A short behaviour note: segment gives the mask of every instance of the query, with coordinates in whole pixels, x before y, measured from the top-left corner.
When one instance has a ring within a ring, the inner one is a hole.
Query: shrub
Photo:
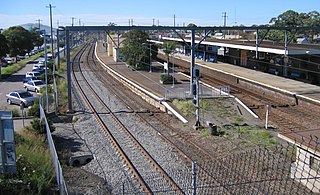
[[[163,84],[171,84],[172,83],[174,78],[173,77],[172,75],[165,74],[161,74],[160,77],[160,82]]]
[[[40,115],[39,105],[39,101],[37,98],[34,103],[31,107],[32,108],[29,108],[28,112],[28,116],[31,116],[38,117],[39,119]]]
[[[46,128],[44,120],[34,119],[35,120],[31,121],[31,127],[27,128],[28,130],[36,133],[37,134],[46,134]],[[55,131],[55,127],[53,125],[52,121],[48,120],[48,124],[51,132]]]

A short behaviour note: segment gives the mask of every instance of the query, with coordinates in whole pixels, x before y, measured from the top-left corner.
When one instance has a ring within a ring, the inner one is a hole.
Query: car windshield
[[[23,98],[32,97],[33,95],[31,93],[27,92],[23,92],[19,93],[20,97]]]
[[[33,83],[36,85],[36,86],[45,84],[41,81],[37,81]]]

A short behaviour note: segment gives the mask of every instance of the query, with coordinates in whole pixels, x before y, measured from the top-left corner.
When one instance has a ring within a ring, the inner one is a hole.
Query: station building
[[[286,47],[284,43],[277,43],[264,40],[257,46],[256,41],[240,40],[231,40],[206,38],[199,46],[196,50],[196,57],[203,60],[213,62],[221,61],[239,66],[257,70],[268,73],[286,77],[313,84],[320,85],[320,45],[301,44],[291,43]],[[186,37],[184,42],[181,38],[169,37],[162,37],[162,41],[175,41],[180,43],[182,52],[186,55],[190,55],[190,50],[188,46],[191,42],[191,39]],[[201,38],[196,38],[195,43],[199,43]]]

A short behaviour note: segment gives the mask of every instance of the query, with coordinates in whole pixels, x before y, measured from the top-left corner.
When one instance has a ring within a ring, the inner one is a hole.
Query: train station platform
[[[138,71],[140,70],[135,70],[129,67],[123,62],[115,62],[112,56],[108,56],[102,44],[98,43],[97,46],[97,54],[103,63],[107,64],[111,68],[115,71],[122,75],[126,78],[139,85],[148,91],[154,94],[162,99],[167,99],[174,96],[184,97],[185,99],[192,98],[190,95],[190,78],[186,75],[179,73],[174,73],[173,77],[177,80],[175,83],[167,84],[160,84],[160,75],[165,74],[164,71],[163,64],[157,62],[153,62],[151,67],[151,71],[146,70]],[[222,96],[222,94],[227,95],[226,93],[220,93],[219,89],[215,89],[201,85],[202,93],[208,96]]]
[[[310,84],[299,81],[270,74],[250,69],[243,67],[221,62],[216,63],[206,62],[200,59],[196,59],[196,64],[202,67],[208,68],[219,72],[223,72],[224,74],[235,75],[236,77],[251,81],[255,83],[259,83],[260,85],[264,85],[273,88],[306,97],[310,98],[320,103],[320,86]],[[175,58],[181,59],[189,62],[191,61],[190,56],[186,56],[182,54],[174,54]]]
[[[197,59],[196,60],[196,65],[198,65],[202,68],[207,68],[227,75],[231,75],[269,88],[273,88],[277,91],[283,91],[284,93],[295,94],[306,98],[320,105],[320,86],[313,85],[295,80],[257,71],[250,69],[221,62],[215,63],[207,62]],[[168,91],[173,91],[181,88],[190,89],[190,83],[189,78],[181,74],[175,74],[174,76],[179,82],[175,84],[166,85],[160,84],[160,76],[163,72],[163,69],[157,69],[157,66],[162,66],[155,63],[152,64],[152,72],[144,71],[137,71],[129,68],[122,62],[115,62],[112,57],[108,56],[105,49],[101,43],[97,43],[97,52],[100,59],[105,63],[111,66],[115,70],[134,82],[143,85],[144,88],[162,98],[166,98]],[[186,56],[182,54],[175,54],[174,57],[185,61],[190,62],[190,56]]]

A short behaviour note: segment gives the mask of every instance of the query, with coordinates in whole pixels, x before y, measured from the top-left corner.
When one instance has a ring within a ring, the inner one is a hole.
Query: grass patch
[[[210,130],[207,128],[205,128],[201,130],[200,133],[201,135],[205,137],[209,137],[210,135]]]
[[[264,147],[270,147],[274,145],[279,144],[267,130],[258,128],[251,126],[246,125],[244,126],[236,126],[235,128],[238,134],[238,137],[244,138],[244,139],[249,141],[250,142],[258,145]]]
[[[186,100],[188,101],[175,99],[174,98],[173,103],[180,111],[181,111],[183,115],[188,116],[196,115],[195,114],[196,108],[194,104],[193,105],[192,100]],[[207,100],[201,98],[200,103],[201,110],[209,110],[211,105],[210,104]]]
[[[26,59],[21,60],[16,63],[15,63],[12,65],[5,67],[1,68],[1,70],[2,78],[6,78],[13,74],[14,73],[18,71],[24,67],[25,67],[27,63],[34,60],[38,58],[42,55],[44,55],[44,53],[42,52],[39,53],[30,57]]]
[[[188,116],[194,115],[196,109],[193,103],[192,104],[192,100],[187,100],[189,101],[174,99],[173,102],[174,105],[180,110],[183,115]]]

